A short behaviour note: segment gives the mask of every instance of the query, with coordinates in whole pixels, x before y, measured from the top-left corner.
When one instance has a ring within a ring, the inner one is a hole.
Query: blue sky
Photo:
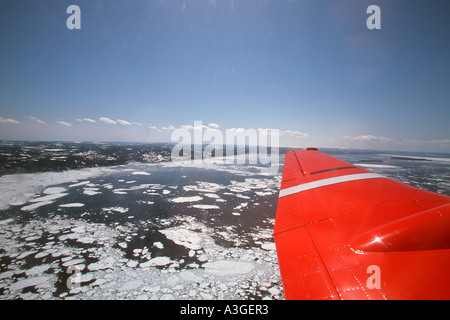
[[[193,125],[195,120],[222,130],[234,128],[267,128],[280,129],[280,145],[435,151],[450,152],[450,20],[448,16],[450,5],[447,1],[313,0],[223,0],[43,1],[3,0],[0,5],[0,139],[119,141],[170,141],[172,129]],[[369,30],[366,26],[367,6],[377,4],[381,10],[381,30]],[[68,30],[66,9],[73,3],[81,8],[81,30]]]

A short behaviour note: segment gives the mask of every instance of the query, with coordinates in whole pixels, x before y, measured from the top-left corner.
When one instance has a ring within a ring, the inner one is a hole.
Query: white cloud
[[[167,126],[169,127],[164,127],[164,126],[160,129],[167,130],[175,130],[176,128],[172,125]]]
[[[210,130],[211,128],[205,125],[191,126],[193,125],[181,125],[181,129],[190,130]]]
[[[73,125],[67,122],[61,121],[56,121],[57,123],[65,126],[70,127]]]
[[[85,118],[81,119],[79,118],[75,120],[79,122],[80,122],[84,121],[92,123],[96,123],[96,120],[94,120],[89,118]]]
[[[28,116],[27,117],[27,118],[32,120],[36,122],[37,123],[42,124],[46,124],[44,121],[36,117]]]
[[[281,130],[280,133],[280,135],[292,136],[297,137],[310,137],[310,135],[306,133],[298,132],[300,131],[286,130]]]
[[[230,128],[232,129],[228,129],[232,132],[241,133],[245,133],[246,130],[243,128]]]
[[[450,144],[450,139],[442,139],[438,140],[432,140],[428,141],[432,144],[439,145],[446,145]]]
[[[257,128],[258,134],[266,136],[278,135],[282,135],[282,131],[278,130],[280,129],[266,128]],[[278,131],[275,131],[276,130]]]
[[[0,123],[6,123],[15,124],[19,124],[22,123],[18,121],[13,119],[8,118],[4,118],[0,117]]]
[[[219,129],[219,125],[216,123],[212,123],[208,124],[208,127],[217,129],[218,127]]]
[[[105,123],[110,124],[117,124],[117,122],[113,120],[106,117],[100,117],[99,120]]]
[[[118,123],[122,125],[131,125],[131,123],[125,120],[119,119],[118,118],[117,123]]]
[[[200,126],[196,126],[195,125],[194,130],[210,130],[210,127],[209,127],[205,125],[198,125]]]
[[[383,142],[388,142],[393,141],[393,139],[380,136],[366,135],[360,135],[353,137],[349,136],[345,136],[344,139],[350,140],[361,141]]]
[[[156,126],[149,124],[148,123],[147,128],[152,129],[156,129],[154,130],[158,129]]]

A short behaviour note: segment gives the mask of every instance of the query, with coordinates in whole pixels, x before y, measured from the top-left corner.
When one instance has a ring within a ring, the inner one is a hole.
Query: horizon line
[[[83,143],[88,144],[138,144],[142,145],[159,144],[170,144],[174,145],[181,144],[178,142],[172,142],[174,141],[166,142],[163,141],[159,142],[131,141],[111,141],[105,140],[101,141],[87,140],[43,140],[21,139],[0,139],[0,143],[7,142],[27,142],[60,143],[70,143],[79,144]],[[387,152],[396,152],[419,153],[425,153],[446,154],[450,156],[450,152],[434,151],[421,151],[413,150],[415,151],[405,150],[372,149],[364,148],[359,148],[355,147],[351,148],[345,147],[331,147],[309,146],[283,146],[279,145],[281,146],[273,147],[279,149],[283,148],[288,149],[300,149],[315,148],[319,150],[353,150],[364,151]],[[233,144],[234,147],[239,146],[246,146],[251,147],[247,144],[243,145]],[[202,145],[221,146],[217,144],[215,144],[202,144]],[[253,147],[260,147],[260,145],[250,145]],[[267,148],[271,148],[271,146],[263,146]],[[199,145],[193,143],[189,145]]]

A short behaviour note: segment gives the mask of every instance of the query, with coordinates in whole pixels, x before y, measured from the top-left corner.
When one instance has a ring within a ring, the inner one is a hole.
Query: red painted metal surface
[[[450,197],[418,189],[387,178],[312,149],[292,151],[286,153],[274,230],[274,234],[285,299],[450,299]]]

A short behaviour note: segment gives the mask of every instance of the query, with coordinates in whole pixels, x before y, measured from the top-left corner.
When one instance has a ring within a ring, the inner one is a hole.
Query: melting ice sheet
[[[130,164],[116,167],[73,170],[61,172],[9,175],[0,178],[0,299],[282,299],[282,290],[272,233],[281,172],[275,176],[261,175],[252,166],[178,166],[174,164]]]

